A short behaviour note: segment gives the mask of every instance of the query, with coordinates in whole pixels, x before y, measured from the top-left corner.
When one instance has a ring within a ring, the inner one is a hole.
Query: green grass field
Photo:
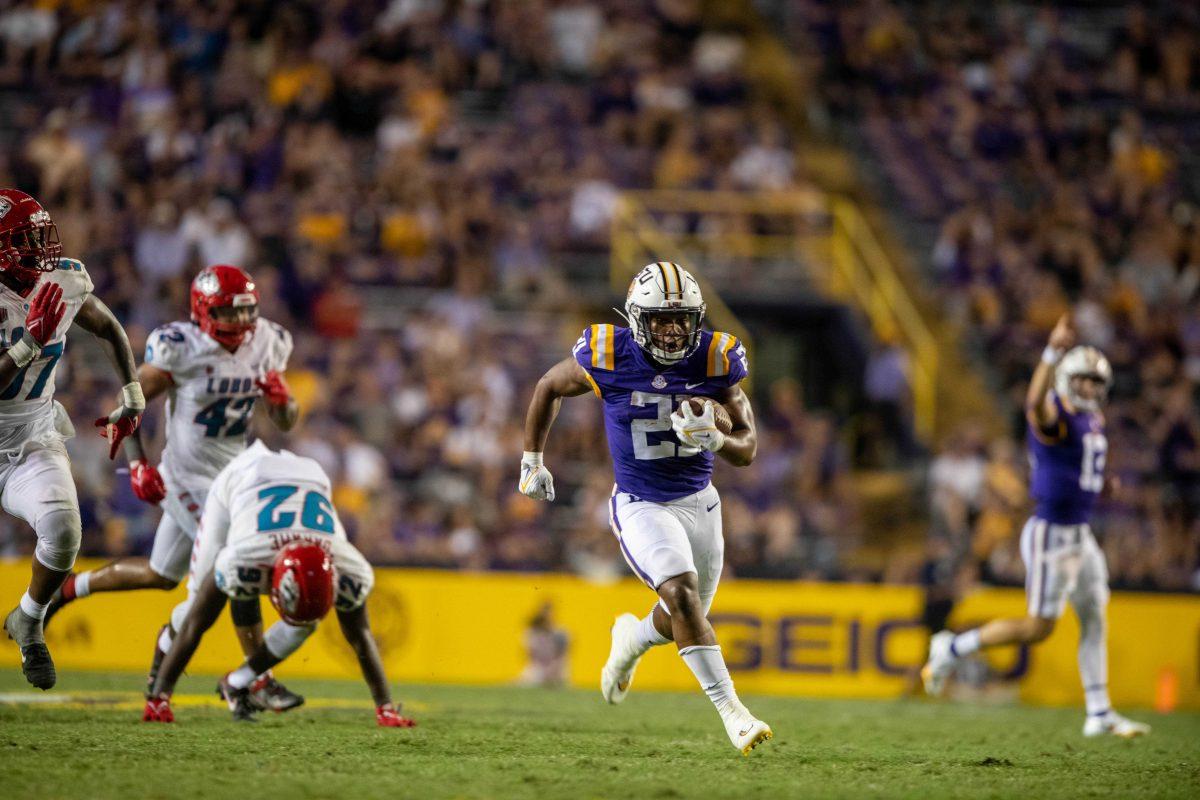
[[[504,798],[863,797],[1196,797],[1200,791],[1200,714],[1137,715],[1156,726],[1151,738],[1133,741],[1082,739],[1077,710],[981,707],[916,701],[887,702],[746,698],[748,705],[773,725],[777,737],[744,759],[731,748],[708,701],[699,694],[634,693],[621,708],[605,707],[597,692],[404,685],[396,694],[421,724],[414,730],[377,729],[365,688],[357,682],[289,681],[310,698],[310,705],[286,715],[265,715],[257,725],[234,724],[211,696],[214,678],[194,675],[179,684],[176,725],[141,724],[138,675],[64,673],[57,688],[36,698],[72,697],[72,703],[34,702],[16,669],[0,673],[0,794],[5,798],[293,798],[500,797]]]

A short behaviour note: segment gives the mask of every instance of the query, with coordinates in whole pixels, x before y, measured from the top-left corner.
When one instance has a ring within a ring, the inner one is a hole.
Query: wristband
[[[1064,354],[1064,350],[1047,345],[1042,354],[1041,359],[1042,363],[1052,366],[1055,366],[1062,358]]]
[[[542,452],[528,451],[523,451],[522,464],[536,468],[543,467],[543,456]]]
[[[41,346],[26,332],[20,339],[6,351],[17,367],[23,368],[29,364],[37,355],[41,351]]]
[[[140,382],[134,381],[122,387],[123,406],[135,411],[142,411],[146,408],[146,403]]]

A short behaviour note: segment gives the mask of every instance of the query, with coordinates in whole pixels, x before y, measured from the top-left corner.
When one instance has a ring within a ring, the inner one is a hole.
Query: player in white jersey
[[[246,432],[256,401],[264,400],[269,417],[282,431],[292,428],[299,411],[281,375],[292,351],[292,336],[280,325],[258,317],[259,292],[248,274],[235,266],[217,265],[206,268],[194,279],[191,292],[191,322],[172,322],[151,332],[139,374],[148,400],[166,393],[166,443],[159,470],[148,462],[139,438],[131,436],[126,445],[132,489],[143,501],[160,504],[163,511],[150,557],[120,558],[96,570],[69,577],[52,603],[51,616],[69,602],[93,593],[153,588],[172,590],[187,573],[201,511],[211,482],[225,465],[246,448]],[[251,653],[263,640],[258,599],[248,603],[235,603],[231,609],[244,650]],[[268,694],[278,711],[304,702],[266,675],[259,690]],[[153,664],[158,665],[173,630],[166,624],[157,644]],[[171,614],[177,628],[187,613],[186,601]]]
[[[267,632],[264,643],[241,666],[223,677],[217,688],[239,721],[253,720],[254,713],[263,709],[248,689],[256,678],[297,651],[332,605],[347,641],[355,651],[374,700],[378,724],[387,727],[412,727],[393,703],[381,659],[369,626],[365,604],[374,582],[373,569],[351,544],[331,502],[331,481],[317,462],[286,451],[272,451],[259,440],[231,461],[213,481],[206,502],[188,584],[191,606],[151,688],[143,717],[145,721],[173,722],[169,700],[175,685],[204,634],[219,616],[227,598],[256,600],[268,592],[282,619]]]
[[[38,535],[31,581],[18,606],[7,615],[3,628],[20,647],[23,673],[30,683],[44,690],[56,684],[55,668],[43,638],[43,620],[53,595],[67,577],[80,547],[81,523],[78,502],[64,441],[75,432],[62,406],[53,399],[57,366],[64,351],[66,332],[74,322],[101,340],[123,383],[121,406],[96,424],[113,440],[109,456],[114,456],[121,440],[136,430],[145,403],[129,342],[120,324],[105,305],[90,294],[94,287],[81,261],[63,258],[57,229],[46,210],[30,196],[14,189],[0,189],[0,350],[0,491],[0,504],[8,512],[27,521]]]

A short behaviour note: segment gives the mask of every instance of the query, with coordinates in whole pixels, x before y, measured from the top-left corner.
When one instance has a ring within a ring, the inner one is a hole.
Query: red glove
[[[286,406],[291,399],[290,389],[282,375],[277,371],[273,370],[266,373],[263,379],[256,381],[256,385],[262,391],[265,402],[272,406]]]
[[[410,728],[415,727],[417,723],[412,719],[401,716],[395,706],[391,703],[387,703],[376,708],[376,717],[378,725],[382,727]]]
[[[110,460],[114,459],[122,440],[136,431],[140,423],[140,413],[130,416],[119,416],[114,422],[111,417],[121,413],[124,409],[119,409],[111,416],[98,418],[95,422],[95,426],[101,429],[100,434],[104,437],[110,439]]]
[[[159,472],[154,466],[138,459],[130,463],[130,484],[135,495],[141,500],[155,506],[166,498],[166,490],[164,482]]]
[[[66,306],[62,299],[63,291],[60,285],[50,282],[44,282],[31,302],[25,323],[26,331],[39,345],[44,346],[52,339],[65,314]]]
[[[135,380],[122,387],[122,404],[107,416],[95,420],[95,426],[102,429],[100,433],[111,441],[110,452],[110,460],[115,458],[117,451],[122,440],[136,431],[140,423],[141,416],[145,409],[145,399],[139,382]]]
[[[157,722],[174,723],[174,719],[173,712],[170,706],[170,696],[166,694],[147,698],[142,718],[143,722]]]

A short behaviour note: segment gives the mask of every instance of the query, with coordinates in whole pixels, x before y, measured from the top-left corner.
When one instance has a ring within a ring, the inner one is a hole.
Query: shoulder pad
[[[168,372],[174,372],[182,366],[190,349],[190,332],[188,323],[172,322],[155,329],[147,338],[144,362]]]
[[[293,349],[293,337],[285,327],[273,321],[262,319],[263,326],[271,333],[269,352],[271,363],[270,369],[283,370],[287,368],[287,364]]]
[[[714,331],[707,348],[706,369],[706,377],[720,377],[729,375],[735,366],[731,361],[731,352],[736,348],[740,348],[740,344],[735,336],[729,333]]]
[[[573,348],[573,353],[578,363],[588,371],[596,369],[610,371],[615,370],[616,354],[616,341],[617,329],[612,324],[594,324],[585,329]]]
[[[94,287],[89,275],[82,261],[69,258],[60,258],[56,269],[52,274],[55,280],[63,289],[64,300],[81,300],[91,293]]]

